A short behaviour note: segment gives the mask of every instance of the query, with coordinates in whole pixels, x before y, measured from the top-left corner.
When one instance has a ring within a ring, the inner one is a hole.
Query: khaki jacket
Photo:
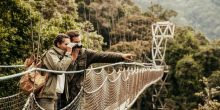
[[[83,70],[90,66],[91,64],[96,63],[113,63],[123,61],[122,55],[120,53],[108,52],[97,52],[93,50],[87,49],[82,48],[79,54],[77,59],[76,60],[74,66],[72,63],[68,69],[68,71],[72,71]],[[71,100],[73,100],[78,93],[81,87],[83,79],[83,75],[85,75],[81,73],[78,73],[74,74],[70,74],[69,77],[70,78],[69,85],[69,91]]]
[[[50,70],[65,71],[66,71],[69,66],[72,62],[71,56],[70,55],[66,55],[64,51],[56,47],[52,47],[52,48],[48,50],[48,52],[44,56],[42,60],[43,62],[44,67]],[[63,74],[61,73],[47,73],[49,74],[48,79],[46,83],[46,84],[42,90],[38,95],[37,93],[37,98],[50,98],[57,99],[56,89],[57,79],[57,75]]]

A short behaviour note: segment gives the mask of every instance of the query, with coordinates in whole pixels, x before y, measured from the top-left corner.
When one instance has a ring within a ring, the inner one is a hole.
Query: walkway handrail
[[[12,75],[0,77],[0,81],[7,80],[12,78],[19,77],[27,73],[29,73],[33,71],[41,71],[46,72],[57,73],[72,74],[81,73],[85,71],[95,70],[96,69],[100,69],[112,66],[121,65],[134,65],[141,66],[145,68],[153,68],[153,67],[154,66],[145,66],[145,63],[131,62],[130,63],[126,62],[117,62],[119,63],[115,63],[102,66],[94,68],[87,69],[83,70],[75,71],[59,71],[46,69],[40,68],[33,68],[29,70],[19,73],[14,74]],[[158,69],[162,67],[160,67],[154,67],[155,69]]]
[[[24,65],[0,65],[0,68],[13,68],[24,67]]]
[[[11,75],[0,77],[0,81],[6,80],[14,78],[19,77],[25,74],[33,71],[37,69],[36,68],[32,68],[32,69],[19,73],[18,73]]]

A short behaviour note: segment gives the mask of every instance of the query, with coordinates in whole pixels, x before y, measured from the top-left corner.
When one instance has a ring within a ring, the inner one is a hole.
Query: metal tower
[[[152,37],[153,35],[152,42],[152,61],[154,66],[163,66],[164,68],[164,75],[163,77],[157,84],[153,85],[154,94],[152,96],[152,103],[153,109],[166,109],[166,104],[164,101],[165,98],[168,91],[166,87],[169,84],[165,82],[168,76],[168,67],[165,62],[165,54],[166,50],[167,42],[169,39],[173,39],[174,35],[174,33],[175,25],[172,23],[168,21],[165,22],[159,22],[152,24]]]

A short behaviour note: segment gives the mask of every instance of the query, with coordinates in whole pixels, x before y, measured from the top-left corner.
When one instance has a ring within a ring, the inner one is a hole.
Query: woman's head
[[[54,41],[54,45],[59,48],[63,50],[66,50],[67,48],[67,46],[70,42],[70,37],[68,35],[64,34],[58,34]]]

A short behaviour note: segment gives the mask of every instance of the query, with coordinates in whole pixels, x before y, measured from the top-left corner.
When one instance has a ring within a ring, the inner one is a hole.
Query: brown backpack
[[[48,73],[44,73],[39,71],[33,71],[28,73],[27,73],[21,77],[20,81],[19,82],[19,86],[22,91],[28,94],[31,94],[29,93],[33,92],[35,93],[40,91],[46,83],[46,82],[48,78]],[[35,57],[34,56],[30,56],[32,57],[26,59],[24,64],[26,68],[26,70],[27,70],[31,69],[35,67],[36,68],[41,68],[42,66],[42,61],[40,60],[41,61],[36,61]]]

